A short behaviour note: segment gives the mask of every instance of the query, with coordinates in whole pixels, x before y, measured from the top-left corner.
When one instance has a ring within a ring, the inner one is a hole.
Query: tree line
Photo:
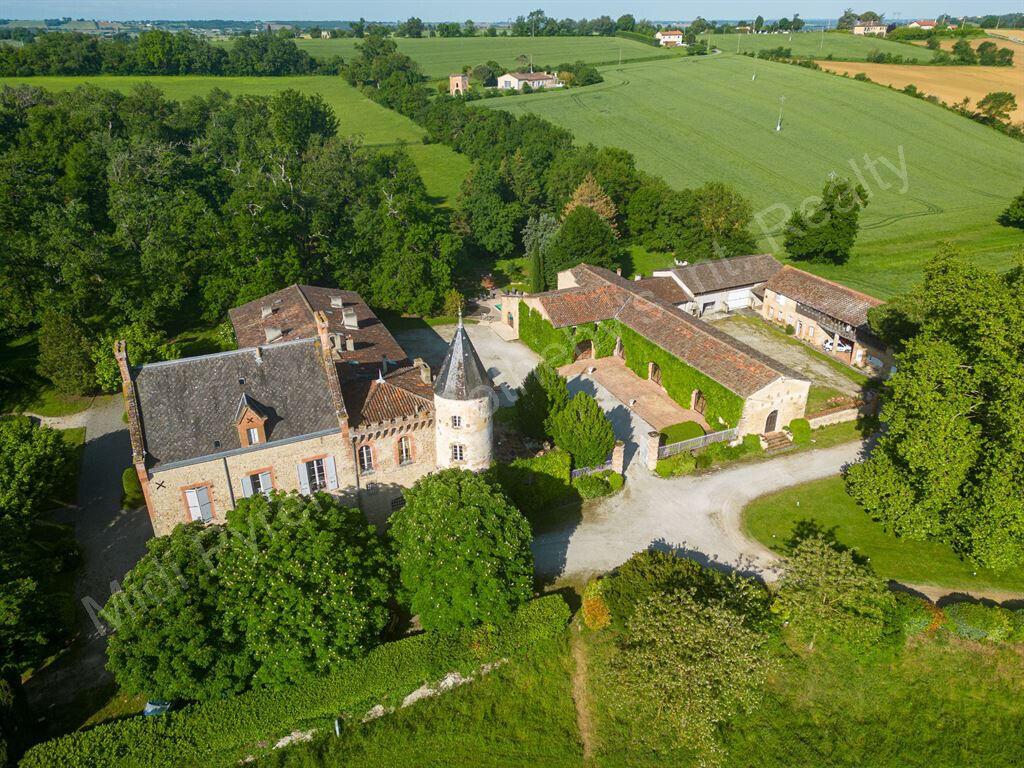
[[[178,355],[165,341],[182,330],[220,322],[228,308],[297,282],[326,283],[360,291],[373,306],[423,315],[439,309],[456,273],[463,241],[431,201],[414,164],[403,151],[373,151],[338,135],[338,118],[321,97],[286,89],[271,96],[231,96],[220,89],[179,103],[165,98],[159,89],[146,83],[125,94],[86,85],[60,94],[26,86],[0,91],[0,228],[6,251],[0,267],[0,322],[9,336],[39,328],[40,371],[66,392],[81,393],[119,386],[110,351],[113,338],[127,338],[135,364]]]
[[[125,34],[107,39],[75,32],[48,32],[19,47],[0,46],[0,76],[73,75],[197,75],[268,76],[314,74],[337,74],[341,66],[341,57],[319,61],[300,49],[288,37],[269,32],[235,38],[229,51],[214,45],[204,38],[184,31],[175,33],[153,28],[142,33],[134,40]]]

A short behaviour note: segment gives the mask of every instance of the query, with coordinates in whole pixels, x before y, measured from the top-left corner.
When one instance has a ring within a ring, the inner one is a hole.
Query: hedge
[[[801,444],[810,442],[811,436],[811,428],[808,420],[804,418],[793,419],[789,424],[788,428],[795,444]]]
[[[456,669],[465,673],[488,661],[525,653],[562,632],[571,614],[561,595],[550,595],[523,604],[509,622],[499,627],[482,627],[454,634],[424,633],[380,646],[360,660],[338,663],[335,673],[278,689],[252,691],[232,698],[191,705],[158,717],[139,717],[108,723],[37,745],[27,752],[19,765],[23,768],[96,768],[145,768],[230,765],[258,750],[258,742],[271,742],[293,731],[314,728],[329,729],[337,716],[359,717],[376,704],[397,705],[407,693]]]
[[[496,463],[487,472],[488,479],[499,486],[503,492],[534,526],[538,522],[542,514],[569,501],[575,495],[571,486],[571,456],[567,453],[556,449],[534,457],[517,459],[507,464]]]
[[[145,499],[137,472],[134,467],[129,467],[122,472],[122,486],[123,490],[122,503],[122,508],[126,510],[135,509],[145,504]]]
[[[717,428],[720,418],[729,428],[737,425],[742,414],[744,399],[621,323],[614,320],[601,321],[596,327],[592,324],[579,325],[574,333],[568,328],[556,329],[537,312],[520,300],[519,336],[522,341],[545,360],[557,367],[571,363],[576,344],[588,340],[593,340],[595,357],[605,357],[613,354],[617,338],[622,339],[626,365],[640,377],[646,379],[650,362],[656,363],[661,371],[661,382],[669,395],[684,408],[690,408],[693,390],[700,390],[706,402],[705,418],[713,428]]]
[[[944,610],[949,627],[958,635],[974,640],[1000,642],[1008,639],[1015,628],[1015,617],[1013,612],[1002,607],[963,602],[949,605]]]

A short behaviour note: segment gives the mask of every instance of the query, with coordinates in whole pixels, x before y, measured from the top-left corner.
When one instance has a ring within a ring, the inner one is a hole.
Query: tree
[[[613,268],[621,261],[623,249],[609,225],[588,206],[579,206],[566,216],[550,247],[547,260],[544,266],[547,285],[557,285],[557,272],[574,267],[583,262],[596,266]]]
[[[570,199],[563,210],[562,215],[563,220],[574,210],[580,206],[586,206],[599,215],[608,225],[617,236],[616,218],[618,214],[616,206],[597,182],[592,174],[588,173],[574,191]]]
[[[991,41],[985,41],[978,45],[976,51],[978,58],[978,63],[983,66],[993,66],[997,65],[997,47],[995,43]]]
[[[161,699],[209,700],[244,691],[252,674],[251,662],[238,639],[230,640],[223,631],[222,592],[233,587],[221,578],[217,566],[222,534],[220,527],[205,528],[201,523],[177,526],[170,535],[148,540],[148,551],[125,577],[121,591],[112,596],[100,615],[115,629],[107,644],[107,666],[123,691]]]
[[[944,251],[926,266],[924,283],[905,304],[911,314],[901,325],[916,330],[897,357],[898,369],[890,378],[881,417],[887,427],[866,460],[847,471],[847,489],[872,517],[897,536],[943,541],[979,565],[994,568],[1016,567],[1024,563],[1024,502],[1017,490],[1024,481],[1021,446],[1024,442],[1024,422],[1019,405],[1024,399],[1024,378],[1019,351],[1024,343],[1024,268],[1018,267],[1001,276],[962,260],[955,251]]]
[[[84,395],[96,390],[95,367],[89,353],[91,345],[82,326],[65,313],[51,309],[44,312],[37,336],[39,351],[38,373],[48,379],[63,393],[77,395]]]
[[[1009,226],[1024,229],[1024,191],[1013,199],[1009,205],[999,216],[997,221],[1004,226]]]
[[[561,224],[551,213],[543,212],[539,216],[530,218],[523,230],[522,237],[525,251],[529,259],[528,273],[531,293],[536,293],[544,291],[546,287],[544,264]]]
[[[615,438],[611,424],[600,405],[588,392],[578,392],[566,406],[552,415],[549,420],[549,430],[553,437],[556,445],[572,455],[577,468],[593,467],[605,464],[614,447]]]
[[[953,44],[952,52],[954,57],[958,63],[966,65],[973,65],[978,63],[978,56],[968,40],[962,38]]]
[[[730,187],[718,182],[709,182],[694,191],[692,199],[693,208],[688,218],[686,227],[674,244],[676,252],[690,254],[691,258],[698,259],[719,258],[752,253],[757,244],[747,228],[752,216],[752,207],[748,200]]]
[[[812,651],[819,643],[831,643],[853,650],[869,651],[877,647],[893,631],[892,622],[895,610],[895,600],[884,581],[878,578],[870,568],[857,562],[851,551],[838,549],[832,541],[818,535],[801,540],[784,560],[777,594],[776,609],[789,623],[790,630]]]
[[[0,420],[0,518],[10,518],[25,521],[33,519],[46,509],[64,475],[71,455],[60,433],[56,430],[43,426],[37,426],[24,417]]]
[[[114,355],[114,343],[118,340],[126,340],[126,348],[130,365],[142,365],[148,363],[180,357],[177,345],[165,343],[161,333],[148,328],[142,323],[134,323],[101,336],[92,350],[96,381],[101,391],[114,392],[121,388],[122,382],[119,367]]]
[[[926,47],[930,50],[936,51],[940,50],[941,45],[941,41],[938,37],[934,35],[930,35],[927,39],[926,43]]]
[[[423,477],[405,492],[406,505],[392,516],[390,534],[396,544],[402,598],[426,629],[446,631],[482,623],[497,623],[509,618],[516,607],[532,595],[533,560],[530,548],[530,531],[528,521],[505,497],[478,474],[458,469],[447,469]]]
[[[843,264],[847,261],[857,236],[860,210],[867,205],[868,198],[867,191],[858,183],[855,187],[849,180],[832,178],[824,186],[821,200],[808,215],[798,211],[793,214],[787,223],[784,244],[791,258],[821,263]]]
[[[760,32],[764,27],[764,19],[762,15],[758,15],[755,19],[754,24],[754,30]]]
[[[551,435],[552,419],[565,408],[569,401],[566,381],[552,366],[542,363],[527,375],[518,390],[515,405],[518,425],[525,435],[540,440]]]
[[[1007,122],[1011,113],[1017,108],[1015,97],[1011,92],[1003,91],[989,93],[977,102],[978,110],[990,120],[1000,122]]]
[[[654,748],[669,740],[695,751],[697,766],[717,765],[723,753],[718,729],[738,712],[753,710],[761,701],[762,691],[774,666],[766,647],[768,636],[747,626],[742,615],[715,601],[701,602],[689,591],[655,594],[639,605],[627,623],[627,629],[608,673],[617,695],[610,702],[614,711],[632,721],[639,719],[645,724],[637,735]]]
[[[841,29],[852,30],[858,21],[858,17],[851,8],[846,8],[837,22],[837,29]]]
[[[476,24],[472,20],[468,19],[463,23],[463,29],[462,34],[466,37],[474,37],[476,34]]]
[[[396,36],[402,36],[412,38],[418,38],[422,37],[424,26],[422,20],[417,17],[411,17],[397,27]]]
[[[219,577],[228,588],[221,590],[219,607],[223,614],[226,640],[243,648],[252,670],[252,686],[293,683],[308,675],[327,673],[339,661],[361,656],[377,643],[390,618],[388,603],[392,594],[392,557],[387,544],[358,509],[342,507],[334,497],[321,492],[307,498],[298,494],[273,493],[269,498],[260,494],[240,500],[227,514],[227,531],[230,535],[220,556]]]
[[[635,17],[631,14],[622,14],[616,21],[615,26],[616,30],[621,31],[630,32],[634,31],[636,24]]]

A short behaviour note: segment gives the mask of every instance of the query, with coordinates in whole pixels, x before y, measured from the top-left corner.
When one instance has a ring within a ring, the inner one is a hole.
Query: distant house
[[[449,75],[449,92],[451,96],[459,95],[463,95],[469,90],[469,76],[463,72]]]
[[[793,267],[786,265],[769,278],[765,286],[761,312],[764,319],[779,326],[791,326],[795,337],[818,348],[845,363],[856,367],[890,371],[895,370],[892,357],[885,345],[869,328],[867,310],[884,303],[878,299]]]
[[[916,20],[911,22],[907,25],[910,28],[928,30],[934,29],[937,25],[936,20]]]
[[[765,283],[781,268],[781,264],[769,254],[755,254],[701,262],[668,270],[654,272],[654,277],[647,279],[648,289],[677,306],[684,311],[697,316],[718,312],[728,312],[746,308],[759,309]],[[670,287],[655,285],[654,281],[668,281],[678,292],[679,301],[675,301]]]
[[[529,84],[531,88],[555,88],[562,87],[562,83],[555,74],[544,72],[511,72],[497,77],[497,85],[498,89],[515,90],[521,90],[525,84]]]
[[[873,23],[858,23],[853,28],[853,35],[869,35],[885,37],[888,27],[884,24],[871,22]]]
[[[735,28],[736,32],[743,33],[751,33],[754,29],[750,26],[737,26]]]
[[[679,30],[664,30],[656,32],[655,36],[661,46],[678,46],[683,44],[683,32]]]
[[[321,30],[320,35],[321,39],[330,39],[332,33],[328,30]]]

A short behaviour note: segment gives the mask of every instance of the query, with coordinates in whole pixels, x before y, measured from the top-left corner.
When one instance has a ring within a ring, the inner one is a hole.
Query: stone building
[[[449,79],[449,92],[451,96],[464,95],[469,91],[469,76],[463,72],[456,74],[450,74]]]
[[[412,360],[356,292],[309,286],[291,286],[229,312],[239,350],[132,367],[124,341],[114,348],[121,372],[135,466],[156,535],[167,535],[178,523],[196,520],[222,523],[239,498],[274,490],[327,491],[364,510],[370,520],[379,524],[403,504],[402,490],[440,465],[482,469],[491,463],[491,382],[460,323],[435,387],[429,366],[419,359]],[[439,462],[435,444],[443,436],[443,462]],[[443,413],[447,427],[435,426],[435,413]],[[463,428],[456,440],[455,418]]]

